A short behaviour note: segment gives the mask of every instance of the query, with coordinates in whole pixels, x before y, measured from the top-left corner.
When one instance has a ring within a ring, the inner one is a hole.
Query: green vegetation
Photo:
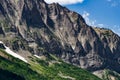
[[[43,80],[47,80],[45,78],[36,72],[34,71],[30,68],[28,67],[31,66],[27,64],[18,59],[13,57],[9,55],[3,55],[6,57],[4,58],[0,56],[0,69],[5,70],[6,70],[20,76],[24,78],[26,79],[24,80],[38,80],[42,79]],[[0,51],[1,55],[3,53],[4,54],[6,53],[2,50],[0,50],[1,52]],[[1,80],[1,76],[0,78]],[[8,78],[7,80],[9,80]]]
[[[3,80],[26,80],[24,78],[13,73],[6,70],[4,70],[0,69],[0,79]]]
[[[108,30],[104,32],[103,35],[106,36],[111,36],[111,32]]]
[[[87,71],[71,65],[61,61],[61,60],[57,59],[54,55],[50,54],[45,59],[39,58],[33,56],[32,57],[29,57],[30,61],[29,61],[29,64],[27,64],[18,59],[13,57],[11,55],[9,55],[6,52],[4,52],[4,50],[0,50],[0,54],[1,56],[0,56],[0,70],[3,70],[6,71],[5,74],[7,74],[8,73],[8,75],[3,75],[4,78],[5,78],[5,76],[9,76],[10,78],[9,79],[4,79],[4,80],[15,80],[15,79],[11,79],[11,76],[15,76],[16,78],[18,78],[18,77],[21,78],[21,80],[24,80],[25,79],[25,80],[102,80],[95,76],[90,73]],[[2,79],[2,77],[0,76],[0,79]],[[48,60],[47,58],[49,58]],[[2,73],[0,72],[0,74]],[[18,79],[16,79],[16,80],[18,80]],[[12,74],[12,75],[9,75]],[[7,77],[6,78],[7,78]]]
[[[46,76],[48,80],[102,80],[97,77],[93,75],[87,71],[74,66],[61,61],[57,59],[56,58],[56,57],[50,54],[51,57],[54,57],[50,60],[51,59],[47,60],[49,59],[44,60],[33,57],[31,59],[33,60],[30,62],[32,66],[31,67],[32,69],[45,76],[45,78]]]
[[[120,80],[120,76],[119,73],[109,70],[105,70],[104,74],[103,75],[103,80]]]
[[[103,36],[110,37],[113,33],[110,29],[104,28],[96,28],[98,27],[94,28],[94,30],[99,34],[100,32]]]

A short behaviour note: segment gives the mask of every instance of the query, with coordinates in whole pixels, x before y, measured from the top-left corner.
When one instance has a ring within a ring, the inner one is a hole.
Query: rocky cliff
[[[108,29],[98,28],[94,28],[86,24],[86,23],[82,16],[75,12],[71,11],[65,7],[62,6],[57,3],[49,4],[48,4],[42,0],[0,0],[0,40],[2,41],[13,50],[17,52],[21,55],[25,57],[36,54],[40,56],[45,55],[46,57],[48,53],[50,53],[56,56],[64,61],[88,70],[92,72],[93,72],[105,69],[109,69],[117,72],[120,73],[120,63],[119,65],[120,57],[120,38],[119,36]]]

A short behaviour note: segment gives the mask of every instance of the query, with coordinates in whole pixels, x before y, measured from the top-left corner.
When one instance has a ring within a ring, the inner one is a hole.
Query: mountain
[[[48,4],[42,0],[0,0],[0,41],[3,41],[5,44],[7,46],[15,52],[17,53],[29,61],[29,57],[35,55],[42,56],[46,56],[49,54],[48,53],[53,55],[67,63],[80,67],[89,71],[100,77],[103,73],[104,75],[104,70],[109,70],[114,72],[120,73],[120,63],[119,65],[120,57],[120,37],[109,29],[99,28],[95,28],[86,24],[86,23],[82,16],[75,12],[71,11],[65,7],[62,6],[57,3]],[[101,75],[96,74],[100,72]]]
[[[3,80],[82,80],[80,79],[84,80],[88,80],[86,79],[93,80],[102,80],[93,75],[89,72],[85,70],[79,68],[63,62],[63,61],[58,60],[57,58],[52,55],[49,55],[49,57],[46,57],[42,58],[36,55],[35,55],[31,57],[29,57],[29,61],[27,63],[22,61],[22,60],[19,59],[12,56],[8,53],[6,53],[4,49],[0,49],[0,79]]]

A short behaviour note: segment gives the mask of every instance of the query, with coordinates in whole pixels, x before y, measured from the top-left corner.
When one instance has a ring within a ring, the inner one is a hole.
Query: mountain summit
[[[86,23],[82,16],[75,12],[71,11],[65,7],[62,6],[57,3],[48,4],[42,0],[0,0],[0,41],[2,41],[9,47],[14,51],[25,58],[29,60],[29,56],[35,55],[42,56],[48,56],[48,54],[50,54],[54,55],[65,62],[75,65],[88,70],[88,71],[93,72],[93,73],[97,71],[98,72],[102,70],[108,69],[120,73],[120,63],[119,65],[120,57],[120,37],[116,34],[111,31],[112,30],[101,28],[95,28],[86,24]]]

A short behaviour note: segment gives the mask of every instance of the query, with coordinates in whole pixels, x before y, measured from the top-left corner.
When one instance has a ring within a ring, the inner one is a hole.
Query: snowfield
[[[1,45],[2,43],[6,49],[5,50],[6,52],[14,57],[15,57],[27,63],[29,62],[23,57],[19,55],[11,50],[10,49],[9,47],[5,46],[5,44],[1,41],[0,40]]]

